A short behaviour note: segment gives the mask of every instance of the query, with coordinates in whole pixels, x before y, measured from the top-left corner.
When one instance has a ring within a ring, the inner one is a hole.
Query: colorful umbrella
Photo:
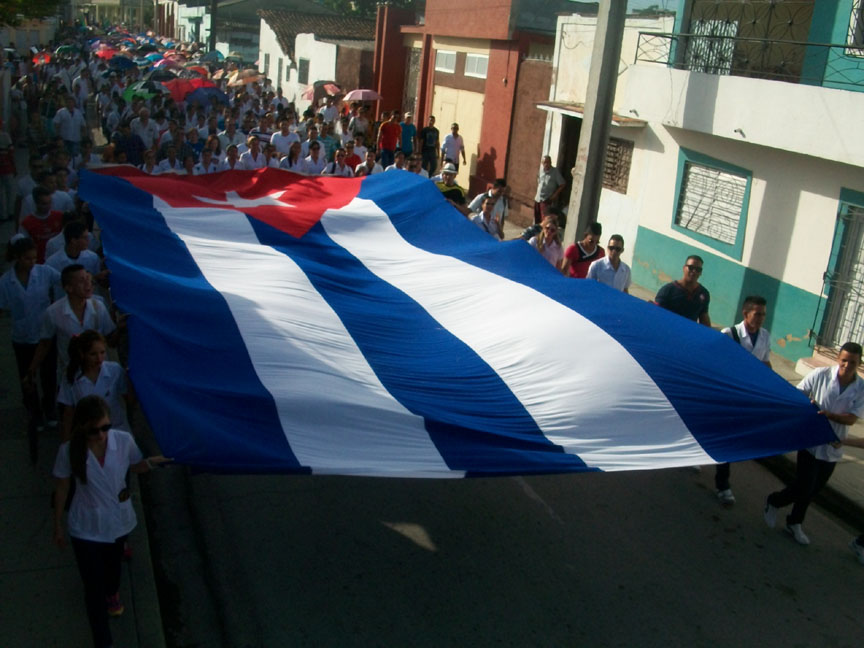
[[[48,52],[39,52],[34,56],[32,60],[35,65],[41,65],[49,63],[52,59],[52,55]]]
[[[346,94],[343,101],[374,101],[381,100],[382,96],[375,91],[370,89],[355,89]]]
[[[189,79],[184,79],[176,78],[172,80],[163,82],[163,84],[169,91],[175,102],[181,102],[191,93],[199,88],[208,87],[216,87],[214,83],[206,79],[197,78]]]
[[[153,52],[153,53],[148,54],[145,58],[152,62],[155,62],[163,59],[163,55],[157,52]]]
[[[201,61],[214,62],[222,62],[225,58],[223,54],[217,50],[212,50],[204,55],[201,59]]]
[[[170,58],[164,58],[154,63],[154,68],[179,68],[182,66],[178,62]]]
[[[229,104],[228,96],[217,87],[207,87],[201,87],[188,94],[185,99],[187,103],[197,102],[200,106],[205,106],[210,104],[211,98],[215,97],[219,103],[226,105]]]
[[[130,59],[119,55],[117,55],[111,58],[108,64],[109,68],[117,70],[127,70],[135,67],[135,63]]]
[[[127,103],[131,102],[134,97],[149,99],[159,93],[169,93],[169,90],[163,84],[150,80],[134,83],[123,91],[123,98]]]
[[[186,68],[187,71],[194,72],[202,76],[207,77],[209,76],[209,70],[203,66],[197,65],[188,65]]]
[[[166,68],[151,71],[147,76],[147,80],[163,82],[175,80],[179,77],[172,72]]]
[[[62,45],[55,50],[55,54],[59,56],[76,53],[77,51],[75,47],[71,45]]]
[[[104,47],[95,52],[95,56],[107,61],[108,61],[120,52],[116,49],[108,47]]]

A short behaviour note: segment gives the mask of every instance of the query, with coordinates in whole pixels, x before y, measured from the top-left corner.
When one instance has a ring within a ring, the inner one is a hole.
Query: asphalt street
[[[760,514],[765,495],[779,485],[776,478],[756,463],[744,463],[733,467],[733,485],[740,501],[732,508],[722,508],[713,493],[713,468],[602,474],[462,480],[416,480],[294,476],[188,476],[174,468],[154,477],[156,522],[148,525],[156,549],[189,533],[188,561],[157,558],[181,622],[167,633],[174,645],[290,646],[859,646],[864,633],[861,600],[864,572],[847,547],[853,531],[813,507],[804,525],[813,542],[808,548],[797,545],[781,529],[768,530]],[[206,603],[200,596],[205,589],[212,596]]]

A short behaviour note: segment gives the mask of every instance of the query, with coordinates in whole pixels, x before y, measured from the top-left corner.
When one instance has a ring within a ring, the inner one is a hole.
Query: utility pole
[[[596,221],[602,185],[604,165],[616,88],[627,0],[601,0],[598,9],[598,17],[592,55],[586,99],[575,166],[572,170],[573,180],[567,223],[564,234],[564,248],[574,243],[590,222]]]
[[[210,28],[208,42],[208,51],[212,51],[216,49],[216,32],[217,10],[218,0],[210,0]]]

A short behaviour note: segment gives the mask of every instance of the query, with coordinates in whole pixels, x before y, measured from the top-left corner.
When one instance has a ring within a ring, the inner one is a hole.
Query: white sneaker
[[[773,529],[776,526],[777,508],[773,506],[766,499],[763,515],[765,522],[768,527]]]
[[[850,543],[849,547],[855,554],[860,564],[864,564],[864,547],[857,542],[857,538],[853,538]]]
[[[726,489],[717,492],[717,496],[721,503],[725,505],[731,505],[735,503],[735,499],[734,495],[730,489]]]
[[[810,541],[806,534],[802,530],[801,524],[786,524],[786,531],[792,535],[796,542],[802,545],[809,545]]]

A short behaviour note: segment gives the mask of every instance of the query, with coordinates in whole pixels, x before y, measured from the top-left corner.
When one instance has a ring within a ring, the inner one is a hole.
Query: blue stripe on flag
[[[101,194],[94,206],[96,219],[103,225],[103,240],[110,268],[113,293],[121,297],[117,306],[129,313],[130,346],[130,374],[149,421],[165,456],[182,455],[186,462],[213,471],[229,465],[232,472],[309,472],[300,466],[283,433],[273,398],[258,379],[236,324],[224,298],[204,278],[182,241],[168,228],[162,216],[153,207],[152,196],[121,179],[84,173],[81,179],[81,196],[89,201],[96,190]],[[206,314],[208,326],[200,326],[202,314]],[[192,392],[195,400],[186,398]]]
[[[703,449],[718,462],[783,453],[792,447],[814,446],[814,438],[826,442],[835,439],[829,425],[803,394],[790,388],[787,382],[725,336],[651,304],[620,293],[596,282],[566,279],[523,241],[498,243],[451,208],[432,183],[406,172],[391,172],[365,178],[358,196],[375,202],[389,217],[401,236],[411,244],[428,252],[447,255],[534,289],[588,318],[626,349],[663,392]],[[409,193],[414,201],[426,206],[425,219],[404,208]],[[658,334],[669,340],[668,346],[655,343]],[[747,423],[754,416],[758,429],[757,435]],[[704,373],[705,358],[710,358],[711,372]],[[706,269],[706,281],[710,291],[710,265]],[[593,367],[591,371],[602,371],[602,367]]]
[[[385,388],[407,409],[425,419],[427,431],[449,468],[479,474],[554,472],[589,470],[578,456],[566,453],[543,435],[532,418],[496,373],[468,346],[445,329],[411,298],[378,277],[328,236],[319,221],[300,241],[255,219],[250,219],[260,242],[286,254],[301,268],[317,290],[337,314]],[[457,383],[453,378],[456,367],[460,377]]]

